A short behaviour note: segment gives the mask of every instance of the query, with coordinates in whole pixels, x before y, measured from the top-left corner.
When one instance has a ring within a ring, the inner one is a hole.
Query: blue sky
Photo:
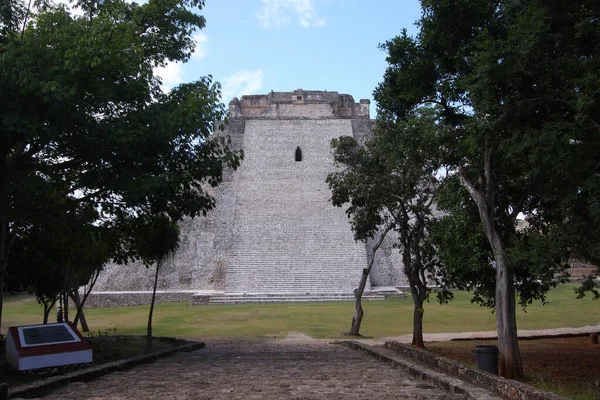
[[[372,97],[373,90],[382,79],[386,65],[384,52],[378,48],[379,44],[399,34],[404,27],[412,34],[416,33],[415,21],[421,16],[418,0],[207,0],[202,12],[207,21],[206,28],[194,34],[198,44],[196,53],[188,63],[181,65],[170,65],[157,72],[162,76],[165,89],[210,74],[223,85],[223,102],[227,105],[231,98],[247,94],[265,94],[271,91],[292,91],[296,89],[335,91],[352,95],[356,101],[363,98],[371,99],[371,118],[375,117],[375,107]]]

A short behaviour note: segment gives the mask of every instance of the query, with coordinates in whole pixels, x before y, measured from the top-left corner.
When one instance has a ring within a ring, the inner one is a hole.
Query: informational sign
[[[35,346],[49,344],[54,344],[75,342],[79,341],[79,338],[67,324],[52,324],[50,325],[27,326],[18,328],[20,334],[21,344],[22,347]]]
[[[88,363],[92,361],[92,348],[78,331],[66,323],[14,327],[9,328],[6,345],[6,362],[20,370],[26,370],[73,364]]]

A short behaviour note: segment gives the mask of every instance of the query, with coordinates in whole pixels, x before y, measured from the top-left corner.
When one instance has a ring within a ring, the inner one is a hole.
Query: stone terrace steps
[[[355,242],[344,209],[333,206],[330,201],[331,193],[325,181],[329,173],[335,170],[331,154],[330,139],[352,134],[351,120],[259,120],[247,121],[243,138],[246,155],[244,162],[235,175],[236,185],[235,224],[230,247],[227,252],[226,293],[351,293],[358,284],[363,269],[367,264],[365,244]],[[294,151],[299,146],[303,151],[302,163],[295,161]]]
[[[320,292],[306,293],[302,292],[272,293],[225,293],[221,291],[157,291],[156,304],[175,302],[187,302],[191,305],[222,304],[253,303],[323,302],[330,301],[354,301],[353,293],[336,293]],[[93,291],[86,302],[86,307],[106,307],[123,306],[146,305],[150,303],[152,291],[104,292],[97,292]],[[365,292],[362,300],[384,300],[391,296],[397,297],[401,292],[392,293],[388,292]]]
[[[334,286],[336,281],[339,281],[339,275],[332,273],[323,273],[311,275],[301,275],[294,273],[294,271],[285,272],[272,270],[267,274],[265,274],[259,278],[256,276],[247,279],[245,283],[249,287],[253,287],[257,288],[256,292],[269,293],[287,293],[291,292],[304,293],[308,293],[328,292]],[[348,292],[358,285],[360,278],[357,273],[355,278],[352,282],[354,287],[349,287]]]
[[[264,293],[281,292],[321,293],[342,292],[350,293],[357,286],[363,269],[366,264],[366,253],[363,245],[355,243],[352,239],[340,243],[339,236],[345,226],[333,231],[326,230],[319,232],[316,238],[304,231],[288,230],[283,232],[273,229],[270,235],[264,233],[269,229],[253,234],[241,235],[237,234],[235,246],[230,251],[226,282],[227,292],[260,292]]]
[[[216,295],[210,296],[209,305],[223,304],[258,303],[277,303],[300,302],[321,302],[344,301],[354,301],[354,295],[350,293],[263,293],[259,294],[232,294]],[[385,300],[386,296],[383,294],[368,293],[363,295],[362,300]],[[194,303],[192,299],[192,304]]]

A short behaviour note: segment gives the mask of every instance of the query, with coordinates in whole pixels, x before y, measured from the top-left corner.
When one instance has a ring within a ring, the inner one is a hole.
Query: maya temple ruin
[[[372,121],[369,116],[369,100],[354,101],[353,96],[336,92],[298,90],[291,92],[272,92],[266,95],[246,95],[229,103],[229,121],[222,135],[230,135],[233,147],[244,149],[245,157],[238,171],[227,171],[221,184],[213,190],[217,205],[207,216],[182,221],[179,250],[162,265],[159,277],[157,301],[188,301],[192,304],[251,301],[320,300],[350,299],[371,254],[372,243],[355,242],[344,208],[333,206],[330,201],[331,193],[325,181],[327,175],[335,170],[330,140],[345,135],[362,140],[370,134]],[[155,268],[146,268],[140,263],[126,265],[108,265],[102,273],[87,304],[93,306],[138,304],[149,303]],[[400,254],[385,242],[377,253],[367,290],[374,297],[378,292],[407,286],[401,268]]]

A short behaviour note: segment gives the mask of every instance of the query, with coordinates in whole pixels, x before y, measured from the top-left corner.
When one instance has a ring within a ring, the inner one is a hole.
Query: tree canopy
[[[39,219],[21,220],[11,224],[10,253],[8,258],[6,286],[8,290],[34,293],[39,303],[44,305],[44,323],[46,323],[50,309],[60,295],[65,296],[82,286],[87,284],[91,277],[100,271],[105,263],[109,261],[114,245],[114,234],[107,226],[96,226],[97,213],[90,204],[80,204],[77,208],[58,213],[46,213]]]
[[[515,306],[515,284],[519,284],[519,268],[530,270],[546,253],[555,255],[543,262],[543,268],[563,268],[563,250],[579,248],[580,254],[593,253],[598,239],[585,234],[597,230],[599,221],[585,216],[597,215],[598,162],[599,126],[597,122],[599,73],[597,51],[600,41],[597,25],[600,9],[590,0],[573,3],[544,0],[477,1],[471,0],[422,0],[422,17],[418,23],[420,30],[416,37],[409,37],[406,31],[381,46],[388,52],[388,66],[383,80],[374,93],[381,113],[403,120],[420,107],[434,105],[442,108],[440,125],[446,130],[440,143],[442,163],[469,197],[459,201],[463,218],[475,211],[479,224],[468,224],[474,229],[480,229],[492,258],[487,261],[494,266],[495,289],[493,293],[500,349],[500,374],[511,378],[523,375],[516,333]],[[525,215],[530,229],[517,232],[518,215]],[[470,243],[481,243],[479,238],[471,238]],[[554,247],[559,251],[545,252]]]
[[[91,203],[100,215],[97,223],[110,222],[115,225],[130,226],[126,221],[146,215],[166,214],[174,221],[203,214],[214,206],[214,200],[206,189],[219,183],[225,166],[236,168],[243,154],[231,150],[226,137],[211,137],[216,123],[224,118],[224,108],[220,101],[220,85],[209,76],[176,87],[166,94],[160,88],[160,80],[152,70],[171,61],[187,61],[194,49],[193,30],[204,28],[205,18],[195,12],[205,4],[200,0],[150,0],[142,5],[121,0],[82,0],[76,3],[85,13],[81,16],[74,16],[62,6],[44,0],[36,10],[28,9],[20,0],[12,0],[0,10],[0,218],[0,289],[2,286],[7,257],[9,231],[13,223],[60,210],[74,209],[80,203]],[[133,254],[122,247],[119,260],[124,260]]]
[[[334,160],[341,170],[328,176],[327,181],[332,191],[332,203],[337,206],[346,206],[355,238],[361,240],[377,237],[369,267],[365,272],[360,287],[364,287],[377,250],[387,234],[391,232],[387,239],[401,254],[402,264],[397,266],[407,278],[414,302],[413,346],[424,347],[422,322],[423,318],[423,303],[429,296],[431,290],[428,285],[433,284],[439,286],[438,297],[445,302],[452,294],[446,290],[446,283],[436,249],[430,239],[430,231],[436,218],[435,200],[439,184],[435,176],[439,167],[437,149],[437,129],[431,129],[439,117],[437,108],[421,108],[404,120],[388,119],[385,114],[380,114],[374,126],[373,135],[361,146],[353,137],[341,137],[332,141]],[[362,308],[357,308],[352,328],[362,315]],[[358,334],[358,330],[351,329],[351,334]],[[357,296],[357,306],[360,300]]]

